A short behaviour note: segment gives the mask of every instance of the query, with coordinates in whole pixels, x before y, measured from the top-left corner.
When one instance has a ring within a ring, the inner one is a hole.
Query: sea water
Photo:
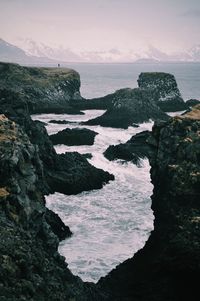
[[[53,134],[65,128],[85,127],[98,133],[92,146],[69,146],[59,145],[55,147],[57,153],[76,151],[83,153],[91,153],[93,158],[88,161],[97,167],[114,174],[115,180],[105,185],[102,189],[83,192],[77,195],[68,196],[58,193],[46,197],[47,206],[58,214],[66,224],[70,226],[74,236],[60,243],[59,252],[65,257],[69,267],[74,274],[79,276],[85,281],[97,282],[100,277],[104,276],[117,265],[132,256],[138,250],[143,247],[153,228],[154,217],[151,208],[151,202],[152,186],[149,173],[150,167],[147,159],[141,161],[141,167],[119,161],[110,162],[102,155],[109,145],[114,145],[125,142],[137,133],[152,128],[153,122],[143,123],[137,128],[130,127],[126,130],[97,126],[80,126],[79,122],[88,120],[101,115],[105,111],[93,110],[87,110],[84,115],[62,115],[50,114],[34,115],[33,118],[45,122],[48,133]],[[191,98],[200,98],[200,64],[106,64],[74,64],[69,66],[80,72],[82,85],[81,90],[83,96],[87,98],[102,96],[124,87],[136,87],[139,73],[143,71],[156,71],[169,72],[175,75],[178,85],[185,100]],[[74,124],[53,124],[48,122],[52,119],[74,121]]]

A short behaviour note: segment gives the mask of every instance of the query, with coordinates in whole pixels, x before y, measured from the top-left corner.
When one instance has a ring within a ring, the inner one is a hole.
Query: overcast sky
[[[0,37],[12,43],[18,40],[27,38],[50,45],[62,45],[71,49],[80,51],[89,50],[87,51],[114,49],[116,48],[121,50],[138,49],[148,45],[152,45],[168,53],[187,49],[194,45],[200,43],[200,0],[0,0]]]

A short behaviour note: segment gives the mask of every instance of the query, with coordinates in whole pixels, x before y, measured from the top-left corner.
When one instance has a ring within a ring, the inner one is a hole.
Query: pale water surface
[[[126,130],[122,129],[105,128],[98,126],[83,126],[100,133],[95,137],[95,142],[93,146],[76,146],[70,147],[62,145],[54,147],[59,154],[68,151],[77,151],[81,153],[92,153],[93,157],[89,162],[95,166],[110,172],[115,175],[115,181],[112,181],[101,189],[68,196],[58,193],[46,197],[47,206],[58,214],[67,225],[69,225],[74,234],[71,238],[61,242],[59,249],[60,253],[65,256],[70,268],[74,274],[79,275],[83,280],[96,282],[100,277],[104,276],[118,264],[130,257],[143,246],[153,228],[153,214],[151,210],[151,204],[152,184],[150,183],[149,168],[148,160],[143,160],[140,168],[130,163],[123,164],[119,161],[111,162],[104,157],[103,153],[109,145],[126,142],[134,134],[152,127],[152,122],[141,124],[139,128],[130,127]],[[77,124],[69,125],[48,124],[49,120],[54,119],[60,120],[64,119],[72,121],[81,121],[101,115],[104,111],[89,110],[83,115],[66,115],[46,114],[33,116],[34,119],[39,119],[47,124],[46,128],[50,134],[57,132],[67,127],[72,128],[77,127]]]

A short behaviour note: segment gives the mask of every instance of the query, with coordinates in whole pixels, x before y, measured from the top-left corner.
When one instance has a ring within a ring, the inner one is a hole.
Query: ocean
[[[125,142],[137,133],[152,128],[153,122],[143,123],[137,128],[130,127],[126,130],[122,129],[106,128],[99,126],[84,126],[71,124],[63,125],[49,123],[51,119],[75,121],[79,122],[88,120],[101,115],[105,111],[93,110],[87,110],[84,115],[62,115],[50,114],[34,115],[33,118],[45,122],[48,133],[53,134],[65,128],[84,127],[98,132],[93,146],[70,146],[59,145],[54,148],[59,153],[77,151],[81,153],[91,153],[93,158],[88,161],[95,166],[115,174],[115,180],[105,185],[102,189],[84,192],[77,195],[68,196],[58,193],[46,196],[47,206],[58,214],[66,224],[70,226],[74,236],[60,243],[59,252],[65,257],[69,267],[74,274],[79,276],[85,281],[96,282],[123,261],[133,256],[137,251],[143,247],[153,228],[154,217],[151,208],[151,202],[152,186],[149,173],[150,167],[147,159],[141,161],[141,167],[119,161],[110,162],[102,155],[109,145],[113,145]],[[81,78],[81,92],[84,97],[89,98],[102,96],[124,87],[136,87],[138,75],[144,71],[162,71],[174,74],[183,97],[186,100],[190,98],[200,98],[200,64],[100,64],[71,64],[67,66],[79,71]]]
[[[178,86],[184,100],[195,98],[200,99],[200,63],[156,63],[152,64],[148,63],[111,64],[80,64],[76,63],[67,65],[67,66],[72,68],[79,72],[81,77],[81,92],[84,98],[92,98],[106,95],[115,91],[119,89],[128,87],[133,88],[137,87],[137,81],[138,77],[141,72],[165,72],[170,73],[174,75],[177,81]]]

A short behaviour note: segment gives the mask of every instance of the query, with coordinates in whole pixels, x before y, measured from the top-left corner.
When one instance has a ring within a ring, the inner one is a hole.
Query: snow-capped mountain
[[[102,50],[92,51],[79,51],[81,52],[74,51],[69,48],[62,46],[50,46],[43,43],[38,43],[30,39],[23,39],[18,42],[18,47],[11,44],[1,39],[0,40],[0,60],[3,61],[23,63],[40,63],[79,62],[96,62],[103,63],[114,62],[118,63],[123,62],[138,62],[142,63],[161,62],[200,62],[200,45],[196,45],[189,50],[175,53],[171,54],[168,54],[151,45],[147,47],[137,51],[131,50],[123,51],[117,48],[115,48],[103,51]]]
[[[0,39],[0,61],[5,62],[17,63],[24,64],[40,64],[53,63],[54,61],[44,56],[38,57],[39,56],[34,56],[26,52],[20,48],[14,45],[9,43],[2,39]]]

